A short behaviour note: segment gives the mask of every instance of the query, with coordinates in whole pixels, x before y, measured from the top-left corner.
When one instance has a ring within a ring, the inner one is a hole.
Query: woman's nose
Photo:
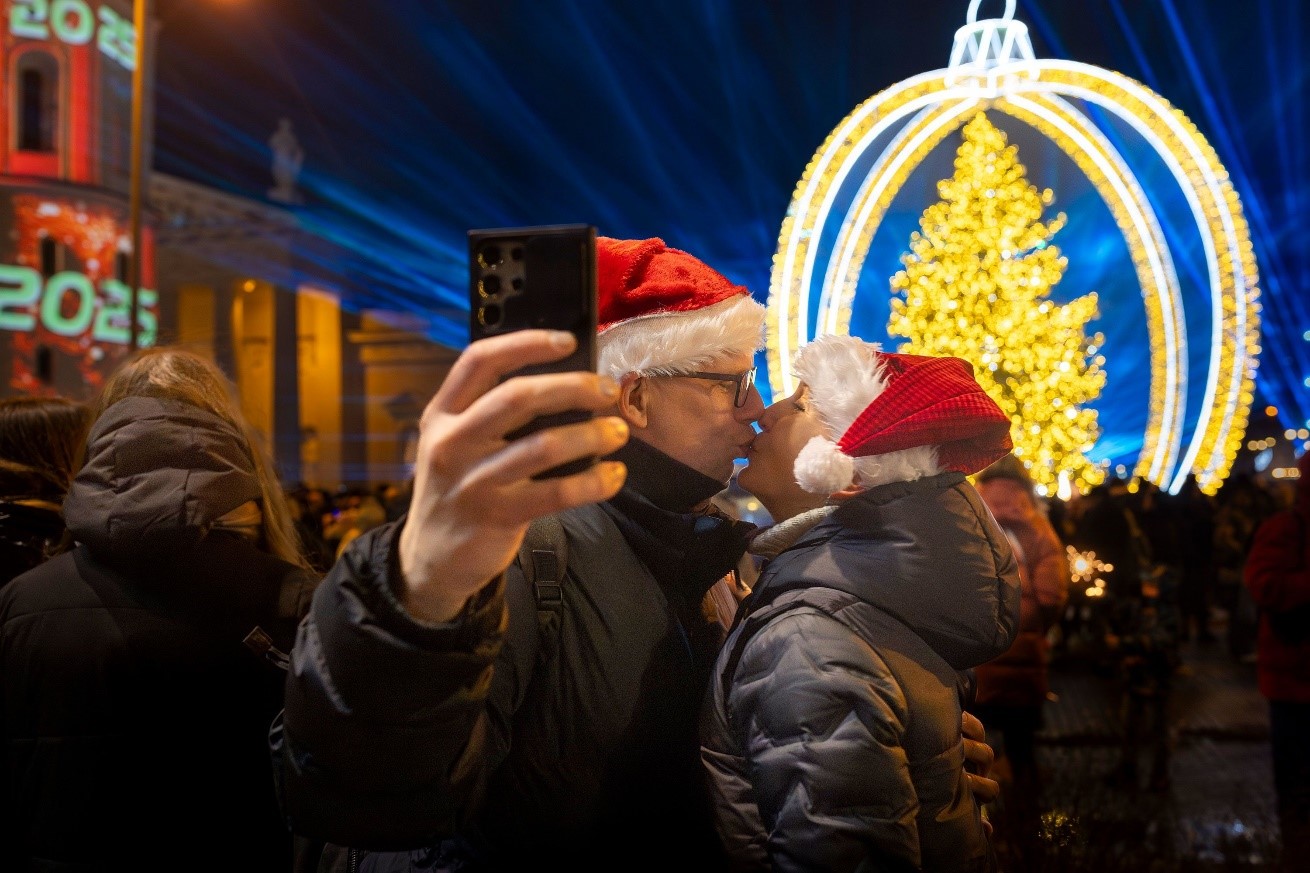
[[[776,421],[780,414],[779,410],[782,405],[781,401],[771,405],[763,410],[758,419],[758,424],[762,432],[769,430]]]

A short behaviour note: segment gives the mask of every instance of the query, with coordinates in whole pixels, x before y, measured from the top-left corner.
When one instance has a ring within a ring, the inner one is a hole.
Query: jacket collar
[[[751,554],[766,560],[775,557],[796,542],[813,528],[828,517],[836,508],[835,504],[810,509],[790,518],[781,521],[761,531],[751,542],[749,550]]]
[[[639,439],[633,438],[610,457],[626,464],[628,471],[625,489],[634,491],[658,508],[671,512],[686,513],[703,504],[726,487],[724,483],[703,474]]]
[[[755,526],[729,517],[711,505],[702,512],[690,511],[705,503],[725,486],[638,440],[632,440],[613,457],[626,463],[629,471],[626,486],[601,508],[613,519],[631,548],[649,569],[667,595],[679,608],[698,603],[712,584],[733,569],[742,556]]]

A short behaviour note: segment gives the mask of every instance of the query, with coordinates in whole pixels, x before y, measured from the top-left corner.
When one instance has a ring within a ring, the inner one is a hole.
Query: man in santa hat
[[[423,415],[412,502],[406,518],[368,533],[352,545],[320,587],[297,642],[287,686],[284,739],[279,750],[285,807],[292,828],[309,837],[370,850],[438,845],[408,863],[464,865],[458,869],[516,869],[548,859],[574,869],[715,864],[719,850],[699,771],[696,715],[722,632],[700,606],[709,587],[735,567],[754,528],[713,511],[711,503],[752,441],[763,403],[753,381],[765,310],[747,291],[691,255],[655,239],[621,240],[598,238],[599,374],[560,374],[499,380],[525,365],[564,357],[573,347],[572,336],[530,330],[475,343],[462,354]],[[556,628],[539,624],[540,596],[516,559],[530,521],[553,514],[567,541]],[[577,408],[609,414],[510,442],[502,437],[537,416]],[[532,475],[587,455],[603,461],[567,478],[535,480]],[[342,863],[367,870],[370,862],[352,850]],[[407,864],[377,856],[373,867]]]

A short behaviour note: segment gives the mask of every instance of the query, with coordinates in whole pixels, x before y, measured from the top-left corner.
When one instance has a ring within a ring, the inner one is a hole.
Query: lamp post
[[[130,245],[128,275],[130,323],[129,327],[130,351],[136,351],[139,345],[138,328],[139,294],[142,270],[141,244],[144,177],[145,93],[147,50],[146,42],[148,23],[151,14],[152,0],[134,0],[134,47],[135,59],[132,83],[132,91],[129,202]]]

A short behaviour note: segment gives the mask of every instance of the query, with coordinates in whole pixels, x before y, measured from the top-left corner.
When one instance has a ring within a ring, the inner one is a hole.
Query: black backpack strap
[[[555,515],[537,518],[529,527],[518,556],[518,561],[526,579],[532,587],[537,610],[539,639],[539,659],[546,660],[553,656],[558,646],[561,625],[563,582],[566,573],[568,558],[567,538],[562,525]]]

